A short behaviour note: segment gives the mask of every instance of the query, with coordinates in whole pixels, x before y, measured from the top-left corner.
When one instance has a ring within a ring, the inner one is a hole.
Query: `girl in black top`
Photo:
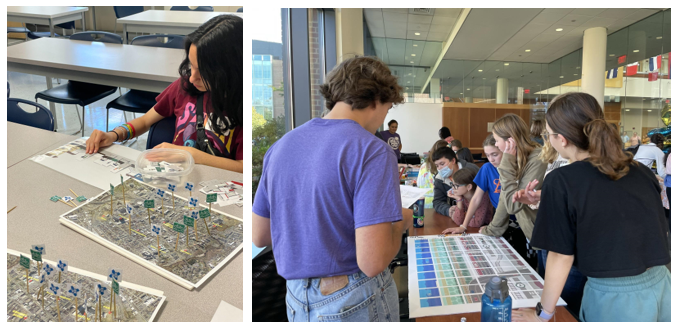
[[[544,219],[536,222],[531,242],[535,247],[548,250],[544,289],[536,309],[524,309],[513,312],[512,321],[545,321],[551,318],[570,269],[573,264],[589,279],[585,287],[579,318],[584,321],[670,321],[670,276],[666,266],[670,261],[666,236],[667,228],[659,195],[661,190],[658,181],[649,169],[633,160],[631,154],[622,152],[622,141],[619,135],[604,119],[603,111],[594,97],[584,93],[570,93],[559,96],[551,103],[546,115],[546,128],[550,142],[563,158],[571,160],[572,164],[556,169],[545,178],[538,217]]]

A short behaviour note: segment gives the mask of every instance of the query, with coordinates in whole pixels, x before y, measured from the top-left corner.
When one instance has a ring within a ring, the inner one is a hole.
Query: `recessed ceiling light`
[[[417,36],[421,35],[421,33],[417,32],[413,33]]]
[[[652,112],[652,110],[648,110],[648,112]]]
[[[634,54],[635,53],[639,52],[639,50],[633,50]]]
[[[415,61],[410,61],[411,64],[415,63],[413,62]]]
[[[414,47],[418,47],[418,45],[417,44],[413,44]]]
[[[579,74],[576,73],[573,75],[577,76]]]
[[[481,69],[479,69],[478,72],[483,72],[483,70]]]
[[[486,78],[483,78],[484,81]]]
[[[411,54],[412,57],[415,57],[417,55],[415,54]]]
[[[407,74],[410,75],[412,75],[412,73]]]
[[[500,69],[496,69],[495,71],[500,71]]]
[[[561,79],[565,77],[564,76],[560,76]]]
[[[416,76],[412,76],[415,78],[416,78]]]
[[[576,69],[580,69],[580,67],[576,67]]]
[[[406,82],[409,83],[410,83],[410,81]]]
[[[406,89],[409,89],[409,87],[406,87]]]
[[[630,111],[630,109],[626,109],[625,111]]]
[[[658,36],[658,37],[655,38],[657,39],[662,39],[662,36]]]
[[[471,88],[467,88],[468,92],[470,89]]]
[[[563,28],[557,28],[556,31],[559,32],[563,31]]]
[[[509,66],[509,63],[504,63],[505,66]]]
[[[463,94],[465,93],[461,93],[459,94]]]
[[[526,49],[525,52],[530,52],[531,50],[530,49]]]
[[[609,54],[610,57],[614,57],[616,55],[614,54]]]

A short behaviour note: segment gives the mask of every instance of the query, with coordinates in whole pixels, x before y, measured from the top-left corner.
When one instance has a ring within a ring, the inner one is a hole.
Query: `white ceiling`
[[[660,9],[646,9],[630,8],[600,9],[592,8],[572,9],[546,8],[548,9],[472,9],[444,58],[452,59],[489,60],[539,63],[549,63],[582,47],[583,32],[592,27],[606,27],[609,34],[660,11]],[[556,28],[564,29],[557,33]]]
[[[432,14],[413,13],[413,9],[401,8],[379,8],[367,9],[363,10],[365,19],[372,38],[393,38],[410,40],[433,41],[443,42],[446,41],[462,9],[444,8],[432,9]]]

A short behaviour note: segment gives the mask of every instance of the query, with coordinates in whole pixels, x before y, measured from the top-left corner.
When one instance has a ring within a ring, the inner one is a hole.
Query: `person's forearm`
[[[574,260],[574,255],[565,255],[550,251],[547,258],[544,286],[541,301],[543,308],[548,312],[553,313],[555,310],[557,302],[565,284]]]
[[[481,191],[477,186],[477,190],[474,194],[467,210],[464,221],[462,225],[466,228],[467,228],[469,223],[470,223],[471,219],[474,215],[480,204],[485,192]]]
[[[200,164],[213,167],[236,172],[243,173],[243,160],[235,160],[219,157],[197,150],[196,155],[194,158],[196,164]]]
[[[392,248],[391,256],[388,263],[390,263],[392,259],[396,256],[401,248],[402,242],[403,233],[405,229],[405,220],[402,219],[401,221],[393,222],[391,227],[392,231],[392,239],[391,244]]]

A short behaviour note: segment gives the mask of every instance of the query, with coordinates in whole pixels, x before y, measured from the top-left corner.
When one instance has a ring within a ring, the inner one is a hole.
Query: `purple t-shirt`
[[[381,133],[382,138],[393,150],[398,159],[400,159],[400,154],[399,147],[401,143],[400,135],[396,133],[392,134],[387,130],[379,132]]]
[[[286,134],[268,150],[264,158],[262,174],[253,205],[253,213],[270,219],[273,249],[279,275],[287,280],[352,274],[359,271],[356,256],[355,230],[361,227],[387,222],[400,221],[402,217],[397,161],[391,148],[352,120],[331,120],[316,118]]]

